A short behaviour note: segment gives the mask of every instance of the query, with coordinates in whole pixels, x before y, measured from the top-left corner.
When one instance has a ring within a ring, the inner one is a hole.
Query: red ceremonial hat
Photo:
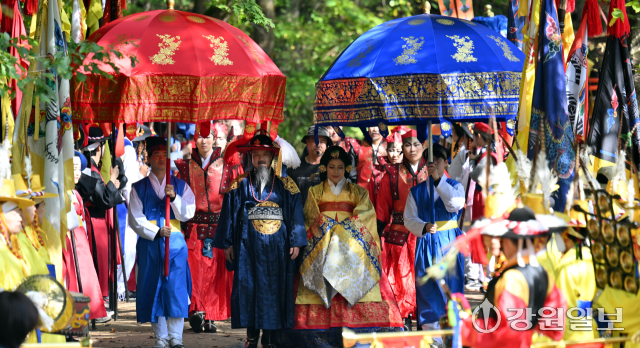
[[[386,139],[387,143],[402,143],[402,137],[399,132],[393,132],[389,134]]]
[[[474,131],[477,131],[492,134],[493,132],[490,126],[486,123],[480,122],[475,122],[473,127]]]
[[[403,125],[395,127],[390,131],[393,133],[399,133],[400,135],[404,134],[412,129],[406,126],[401,126]]]
[[[406,139],[413,138],[417,138],[417,131],[413,129],[411,129],[404,133],[401,137],[403,141]]]

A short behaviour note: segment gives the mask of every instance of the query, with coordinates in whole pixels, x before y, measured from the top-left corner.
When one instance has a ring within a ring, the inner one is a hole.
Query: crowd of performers
[[[425,144],[413,129],[399,125],[384,139],[378,128],[368,128],[368,141],[339,136],[341,130],[311,126],[301,141],[306,145],[300,158],[288,142],[260,131],[248,138],[223,123],[185,131],[187,141],[192,134],[192,144],[175,141],[169,150],[165,139],[147,126],[140,126],[135,139],[126,140],[124,156],[105,168],[105,136],[99,127],[88,128],[87,147],[77,150],[74,162],[76,189],[67,192],[72,202],[62,271],[51,268],[49,238],[39,226],[48,194],[35,174],[3,181],[0,197],[3,215],[0,249],[0,287],[13,290],[26,276],[61,271],[67,288],[91,297],[91,318],[101,322],[110,320],[108,278],[118,272],[121,290],[127,286],[136,300],[137,322],[151,323],[157,348],[181,348],[185,318],[195,333],[216,332],[216,323],[231,318],[232,328],[247,328],[246,347],[340,347],[343,326],[360,333],[442,329],[447,323],[448,301],[452,296],[464,304],[464,291],[482,291],[495,310],[488,318],[462,315],[462,345],[472,347],[529,347],[532,341],[593,339],[604,332],[597,328],[620,329],[629,336],[640,330],[640,300],[635,293],[607,286],[602,292],[597,290],[584,212],[593,211],[593,203],[580,192],[562,215],[549,210],[554,200],[552,174],[538,169],[533,180],[527,177],[530,167],[518,171],[521,187],[514,191],[504,162],[509,147],[496,140],[495,128],[485,123],[454,124],[451,138],[434,139],[431,164]],[[583,169],[590,187],[635,190],[610,169],[593,175]],[[109,252],[115,221],[119,221],[125,259],[115,270]],[[565,316],[568,308],[593,308],[593,315],[575,319],[591,329],[576,330]],[[565,309],[555,330],[536,313],[544,308]],[[633,211],[625,212],[628,194],[616,196],[616,220],[633,218]],[[165,245],[169,242],[170,274],[164,274]],[[169,196],[171,221],[165,227],[165,199]],[[166,178],[167,151],[172,161],[173,176]],[[446,337],[435,337],[431,346],[444,348]],[[619,320],[608,320],[605,314],[619,314]],[[526,166],[525,157],[516,155],[520,166]],[[44,342],[55,342],[61,338],[50,335]]]

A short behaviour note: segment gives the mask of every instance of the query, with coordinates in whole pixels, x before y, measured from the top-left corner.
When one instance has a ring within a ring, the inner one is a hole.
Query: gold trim
[[[292,194],[296,194],[301,192],[293,180],[289,177],[285,177],[277,176],[283,183],[285,187],[285,189],[291,193]]]
[[[250,172],[246,172],[236,177],[231,183],[226,192],[227,193],[228,193],[233,190],[237,189],[240,182],[247,178]]]

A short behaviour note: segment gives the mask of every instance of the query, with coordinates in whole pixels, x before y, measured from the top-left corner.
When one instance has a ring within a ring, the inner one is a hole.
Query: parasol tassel
[[[522,238],[518,239],[518,245],[517,260],[518,266],[523,268],[527,265],[526,264],[522,256],[523,240]]]
[[[229,144],[226,148],[224,156],[224,160],[227,164],[231,166],[240,165],[241,163],[240,157],[236,147],[247,144],[252,139],[248,139],[245,137],[243,137]]]
[[[594,37],[599,35],[603,32],[601,20],[600,15],[600,8],[597,0],[586,0],[582,16],[582,20],[587,20],[587,32],[589,37]]]
[[[624,37],[628,37],[630,34],[630,27],[626,10],[625,1],[623,0],[611,0],[610,7],[608,17],[609,27],[607,28],[608,34],[620,39]],[[614,21],[612,16],[614,9],[618,9],[622,11],[622,17]]]
[[[540,265],[539,264],[535,255],[535,250],[532,242],[531,239],[526,239],[526,243],[527,251],[529,255],[529,264],[533,267],[537,267]]]
[[[32,16],[37,13],[38,7],[38,0],[26,0],[25,4],[24,9],[26,15]]]
[[[210,121],[206,121],[199,124],[199,127],[197,127],[196,130],[196,137],[198,134],[198,128],[200,129],[199,135],[203,137],[203,138],[207,138],[211,133],[211,123]]]

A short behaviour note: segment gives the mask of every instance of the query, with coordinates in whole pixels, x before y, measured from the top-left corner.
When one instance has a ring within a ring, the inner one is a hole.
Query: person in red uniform
[[[113,208],[124,201],[123,197],[119,189],[120,185],[118,178],[120,174],[118,166],[110,168],[110,179],[106,184],[100,173],[100,163],[104,150],[103,144],[107,139],[99,127],[90,127],[88,134],[88,145],[83,151],[90,153],[90,164],[83,172],[75,187],[85,204],[86,210],[89,216],[88,233],[89,240],[103,298],[109,297],[108,277],[113,271],[109,253],[110,249],[111,233],[113,233]]]
[[[471,167],[471,171],[470,175],[472,180],[476,183],[473,195],[472,216],[472,221],[482,218],[484,214],[484,200],[481,183],[477,182],[481,173],[485,172],[485,168],[487,161],[487,151],[493,152],[492,136],[493,131],[487,123],[477,122],[473,125],[474,143],[481,153],[469,152],[469,158]],[[493,165],[497,164],[494,157]]]
[[[514,209],[504,221],[503,225],[484,229],[481,233],[500,239],[501,249],[507,260],[501,270],[491,281],[477,316],[469,316],[462,321],[461,334],[462,345],[467,347],[482,348],[530,348],[533,333],[538,332],[556,341],[562,339],[564,332],[564,313],[558,309],[554,315],[550,309],[567,308],[566,301],[560,290],[556,287],[553,276],[548,275],[544,268],[537,262],[533,245],[536,238],[545,237],[549,231],[537,218],[529,207]]]
[[[428,178],[426,162],[423,157],[423,146],[417,138],[417,130],[410,130],[401,136],[396,133],[391,135],[398,135],[391,140],[391,136],[387,138],[388,146],[402,139],[403,159],[402,163],[392,164],[386,164],[385,173],[382,178],[375,205],[379,231],[382,231],[383,248],[381,258],[381,265],[386,274],[405,322],[405,330],[411,330],[411,317],[415,317],[416,307],[415,268],[414,264],[415,255],[416,237],[408,231],[404,224],[403,214],[407,197],[410,189]]]
[[[221,123],[214,123],[211,128],[211,133],[204,137],[200,134],[200,128],[196,128],[196,148],[192,151],[191,160],[175,160],[181,178],[193,189],[196,200],[196,214],[187,224],[185,235],[189,253],[188,258],[193,284],[189,316],[189,321],[194,332],[216,332],[217,328],[214,322],[228,319],[231,315],[231,293],[234,273],[226,270],[224,250],[212,248],[212,243],[219,218],[224,195],[232,180],[242,173],[242,166],[225,163],[223,153],[226,148],[228,132],[227,127]]]

